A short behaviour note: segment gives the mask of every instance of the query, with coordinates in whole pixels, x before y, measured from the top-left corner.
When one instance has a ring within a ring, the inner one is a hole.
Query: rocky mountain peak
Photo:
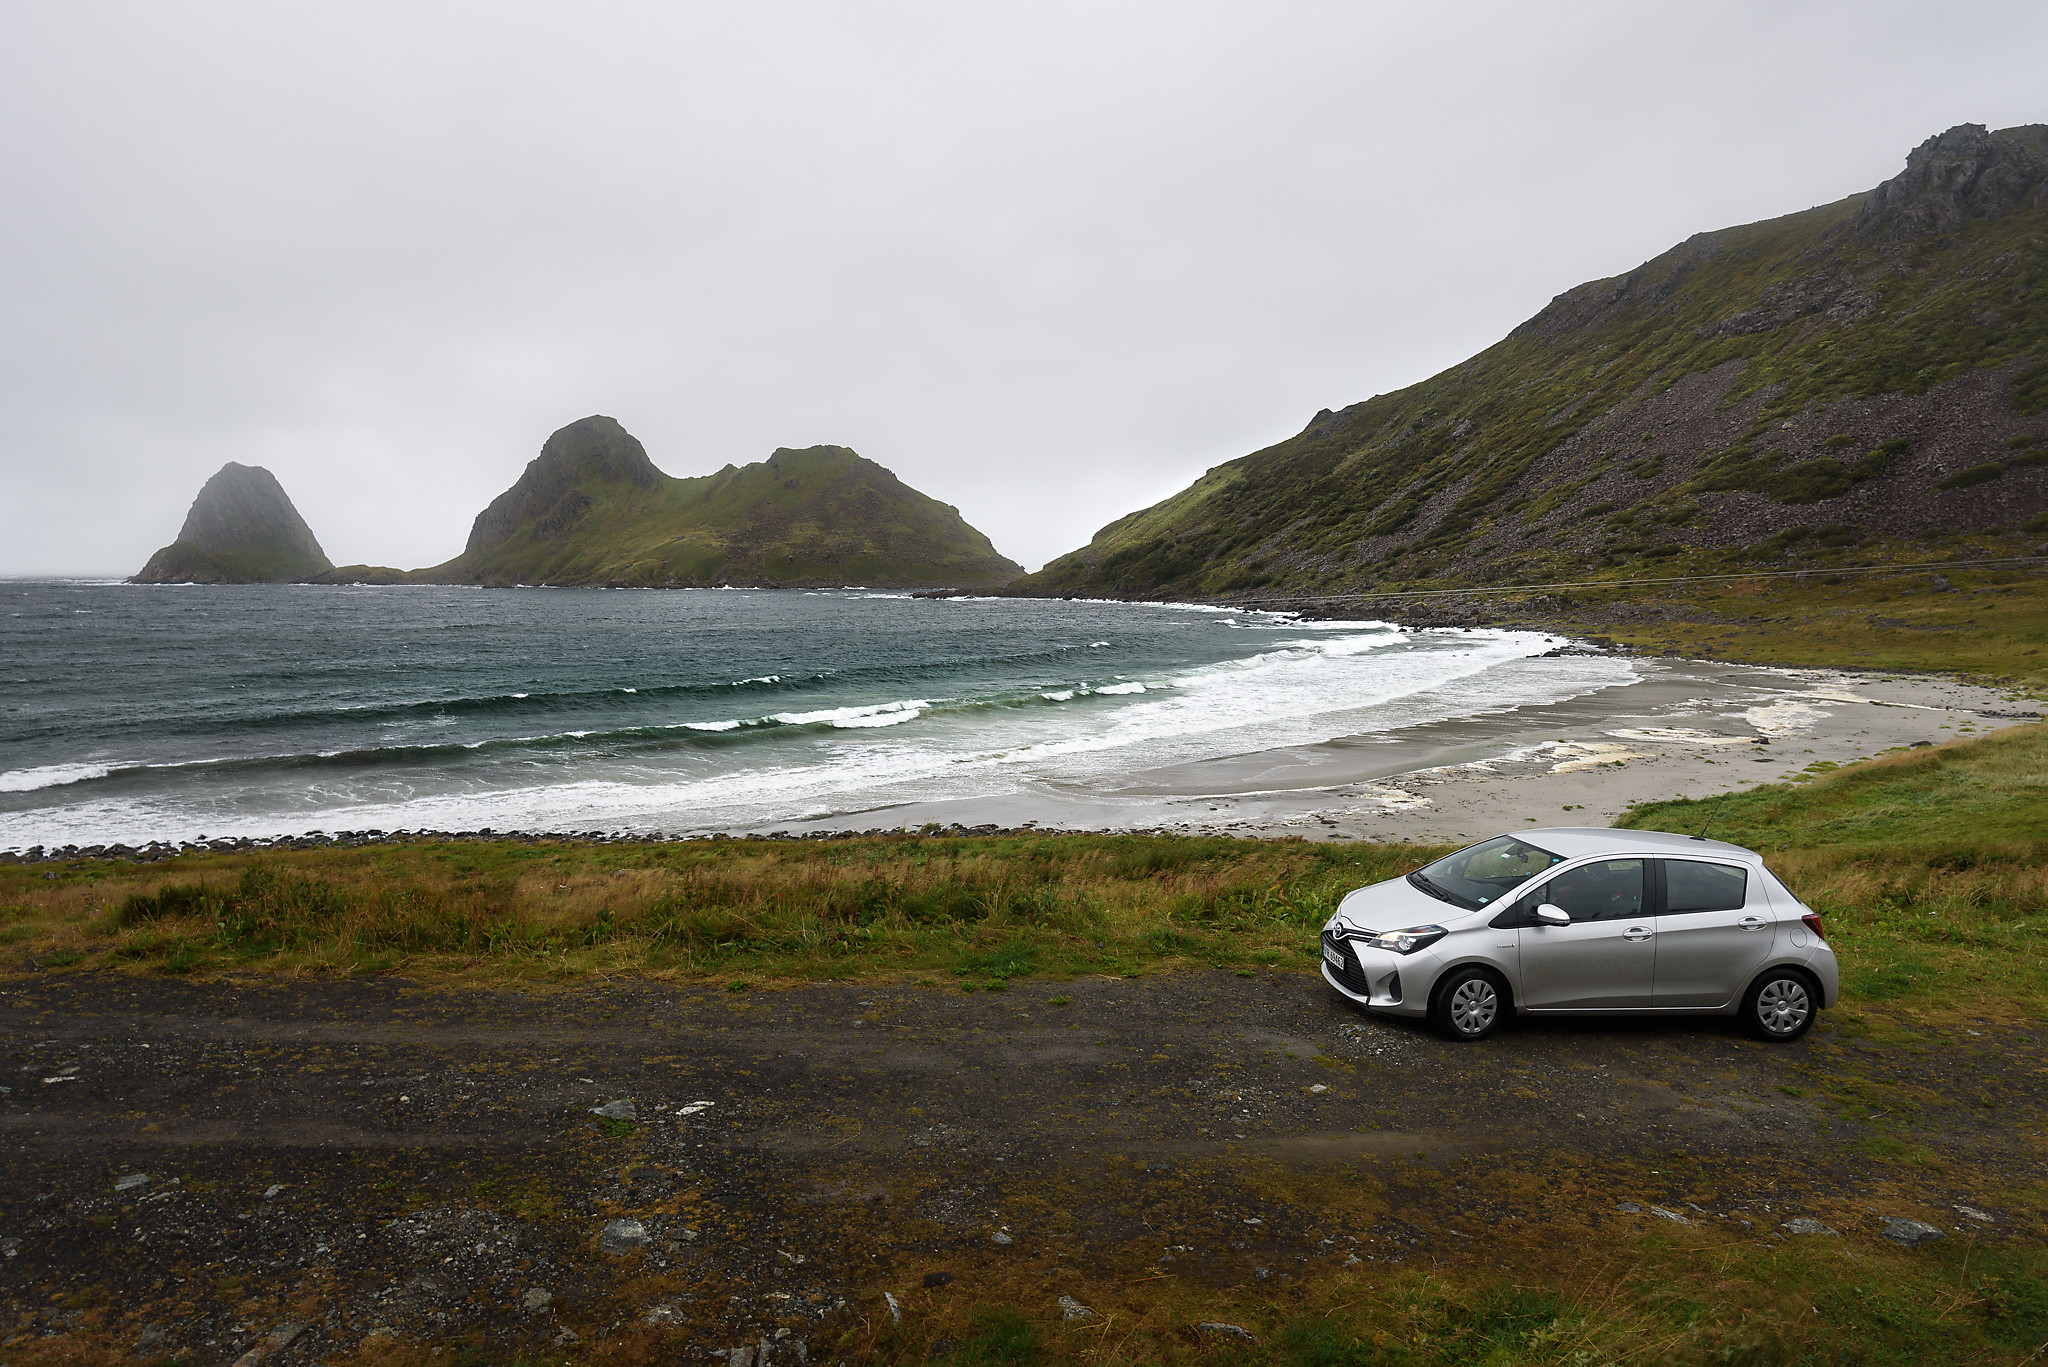
[[[1905,170],[1872,191],[1855,222],[1859,235],[1897,240],[1955,231],[1971,220],[1997,218],[2025,205],[2048,206],[2048,125],[2026,125],[1994,132],[1979,124],[1960,124],[1928,139],[1908,154]]]
[[[654,466],[641,443],[610,416],[593,415],[559,428],[545,441],[541,453],[527,465],[519,480],[476,517],[464,554],[478,557],[505,542],[524,526],[535,523],[543,540],[569,525],[591,502],[580,486],[593,482],[651,490],[662,484],[666,476]]]
[[[1951,234],[1970,221],[1994,219],[2023,207],[2048,207],[2048,125],[2025,125],[1993,132],[1978,124],[1963,124],[1931,137],[1909,153],[1905,170],[1872,190],[1854,216],[1833,230],[1874,242],[1902,243],[1925,236]],[[1600,327],[1624,312],[1656,313],[1684,300],[1696,273],[1714,263],[1730,239],[1729,230],[1700,233],[1624,275],[1582,284],[1555,297],[1549,305],[1510,333],[1511,339],[1532,336],[1550,340]],[[1713,335],[1731,336],[1769,330],[1793,318],[1819,312],[1840,318],[1860,316],[1870,302],[1862,284],[1839,271],[1781,285],[1770,297],[1745,301],[1745,307],[1708,326]]]
[[[276,478],[266,468],[228,462],[206,482],[193,502],[176,541],[156,553],[136,578],[142,582],[262,582],[299,578],[333,568],[330,560]]]
[[[592,415],[560,428],[547,439],[538,458],[527,467],[530,474],[538,467],[551,474],[558,474],[578,483],[591,477],[608,481],[629,481],[642,488],[653,488],[664,477],[651,461],[641,443],[610,416]]]
[[[317,559],[327,568],[327,556],[274,475],[264,467],[244,465],[230,461],[205,483],[191,507],[177,539],[206,551],[230,553],[260,546],[282,545]]]

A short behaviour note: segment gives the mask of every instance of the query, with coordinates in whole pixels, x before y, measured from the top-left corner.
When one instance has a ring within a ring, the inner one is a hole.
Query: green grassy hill
[[[1426,382],[1316,417],[1289,440],[1214,468],[1180,494],[1107,525],[1090,544],[1018,582],[1020,592],[1195,597],[1282,595],[1711,570],[1897,553],[1965,534],[2030,545],[2048,526],[2048,124],[1992,132],[1967,124],[1930,139],[1909,156],[1905,172],[1870,193],[1761,223],[1700,234],[1625,275],[1573,288],[1493,347]]]
[[[697,478],[675,479],[655,468],[638,442],[610,417],[592,416],[556,431],[518,481],[479,515],[462,556],[411,576],[422,582],[664,586],[717,585],[928,587],[979,587],[1002,584],[1021,572],[953,509],[905,485],[887,469],[842,446],[776,450],[767,460]]]

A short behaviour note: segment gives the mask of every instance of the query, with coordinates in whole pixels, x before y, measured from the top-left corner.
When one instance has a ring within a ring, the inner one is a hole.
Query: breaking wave
[[[27,792],[84,782],[104,776],[113,770],[114,766],[99,764],[56,764],[0,773],[0,792]]]

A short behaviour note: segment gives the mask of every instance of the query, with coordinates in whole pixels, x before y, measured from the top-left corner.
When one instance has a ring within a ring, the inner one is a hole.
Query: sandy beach
[[[1453,842],[1536,826],[1606,826],[1636,802],[1723,793],[1873,757],[1899,747],[1943,741],[2040,719],[2039,706],[1994,689],[1943,678],[1760,667],[1701,659],[1638,658],[1638,682],[1553,705],[1514,708],[1478,717],[1142,771],[1085,791],[1039,784],[1002,797],[902,805],[790,826],[791,831],[963,825],[1106,831],[1160,830],[1207,835]]]

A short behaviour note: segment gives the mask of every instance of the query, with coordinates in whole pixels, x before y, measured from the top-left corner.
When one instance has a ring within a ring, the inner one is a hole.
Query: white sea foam
[[[1289,617],[1284,624],[1288,629],[1311,631],[1373,631],[1400,634],[1399,624],[1377,619],[1344,620],[1340,619],[1327,619],[1309,620]]]
[[[1119,695],[1142,694],[1147,691],[1146,685],[1138,680],[1129,682],[1095,687],[1092,692],[1099,695]]]
[[[891,726],[914,720],[934,704],[929,700],[905,700],[870,706],[833,708],[815,711],[771,714],[771,720],[789,725],[805,725],[825,723],[839,729],[861,729]]]
[[[1171,691],[1150,693],[1114,710],[1099,728],[1042,738],[1004,754],[1003,761],[1031,768],[1056,761],[1067,770],[1084,756],[1118,755],[1123,764],[1161,764],[1339,735],[1377,731],[1511,704],[1555,691],[1527,679],[1501,679],[1474,698],[1456,685],[1539,653],[1539,639],[1524,633],[1472,633],[1452,645],[1379,654],[1377,649],[1407,640],[1400,633],[1376,633],[1367,639],[1298,641],[1243,659],[1188,669],[1173,679]],[[1620,661],[1587,660],[1601,680],[1574,679],[1557,698],[1634,678],[1633,671]],[[1072,776],[1096,772],[1100,765],[1090,762]]]
[[[1745,720],[1761,734],[1782,738],[1811,730],[1816,722],[1831,715],[1807,703],[1787,698],[1767,705],[1750,707],[1743,715]]]
[[[819,810],[859,810],[892,802],[1014,791],[1022,782],[1113,786],[1145,767],[1551,701],[1629,682],[1637,675],[1628,661],[1589,657],[1547,662],[1539,674],[1524,662],[1544,648],[1540,637],[1503,632],[1475,634],[1391,658],[1288,647],[1250,660],[1186,670],[1169,690],[1119,696],[1103,710],[995,736],[960,719],[925,742],[892,739],[830,745],[800,761],[694,776],[645,770],[482,796],[452,794],[348,815],[358,824],[418,823],[512,828],[626,821],[670,829],[772,822]],[[835,709],[880,716],[912,716],[905,710]]]
[[[99,764],[58,764],[4,772],[0,772],[0,792],[25,792],[67,785],[103,777],[112,772],[115,766]]]

